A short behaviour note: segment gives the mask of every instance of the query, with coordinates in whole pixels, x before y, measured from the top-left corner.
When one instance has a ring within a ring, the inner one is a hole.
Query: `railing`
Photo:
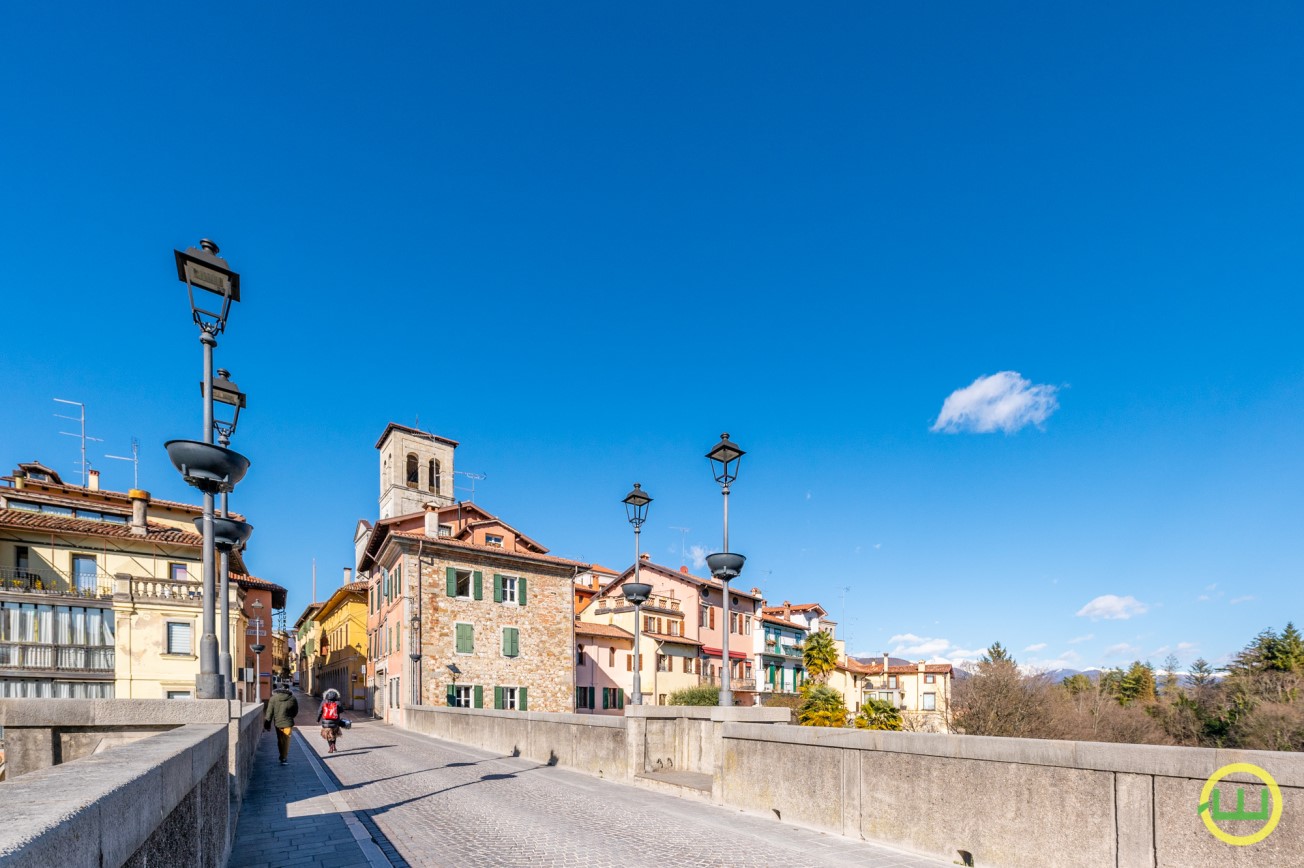
[[[114,672],[115,650],[113,646],[58,645],[49,644],[0,643],[0,669],[40,669],[89,672],[96,671]]]
[[[198,603],[202,601],[202,582],[179,581],[132,576],[130,580],[131,596],[135,598],[147,598],[184,601]]]
[[[766,641],[763,653],[773,656],[777,656],[786,657],[792,659],[801,659],[803,655],[801,651],[796,645],[772,642]]]
[[[84,598],[111,598],[113,593],[112,579],[106,575],[98,574],[93,578],[88,576],[71,579],[65,574],[47,567],[34,568],[0,567],[0,591],[69,596]]]
[[[730,677],[730,690],[736,690],[751,691],[756,690],[756,682],[755,678],[746,678]],[[714,686],[720,686],[720,676],[716,675],[706,675],[701,677],[701,683],[705,685]]]

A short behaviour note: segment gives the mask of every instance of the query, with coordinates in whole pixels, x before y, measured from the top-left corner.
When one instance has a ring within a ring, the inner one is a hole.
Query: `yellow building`
[[[317,674],[320,670],[319,661],[321,630],[321,624],[317,616],[323,605],[321,602],[311,602],[293,624],[297,657],[296,670],[299,688],[312,696],[320,696],[322,692],[317,685]]]
[[[194,520],[203,513],[200,506],[154,499],[145,491],[116,492],[99,489],[97,472],[90,471],[85,487],[64,483],[57,472],[37,462],[22,464],[0,486],[0,676],[0,697],[190,698],[194,693],[202,619],[201,538],[195,531]],[[238,651],[244,641],[243,590],[233,582],[228,590],[233,648]],[[246,572],[238,553],[232,555],[232,572]]]
[[[361,581],[345,585],[336,590],[322,606],[314,618],[319,625],[319,652],[316,659],[315,687],[322,692],[333,688],[339,691],[344,708],[366,708],[366,697],[367,599],[369,582]]]

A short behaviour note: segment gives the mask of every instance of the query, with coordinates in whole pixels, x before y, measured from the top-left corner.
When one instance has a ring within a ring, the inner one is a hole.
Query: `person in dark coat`
[[[298,703],[288,687],[281,685],[274,690],[265,710],[265,728],[275,727],[281,765],[288,764],[289,747],[295,719],[298,712]]]

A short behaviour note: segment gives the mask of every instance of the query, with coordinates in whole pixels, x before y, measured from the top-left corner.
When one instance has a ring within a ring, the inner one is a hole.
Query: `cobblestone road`
[[[394,865],[433,866],[798,866],[938,866],[950,864],[784,824],[774,819],[713,806],[413,734],[376,722],[359,721],[339,739],[339,752],[330,756],[314,725],[300,729],[337,781],[348,804],[385,841],[380,843]],[[313,702],[300,696],[302,706]]]

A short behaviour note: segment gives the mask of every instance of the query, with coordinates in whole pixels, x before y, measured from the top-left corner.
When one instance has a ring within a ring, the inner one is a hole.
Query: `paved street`
[[[773,818],[743,813],[408,733],[377,722],[360,721],[339,739],[340,752],[329,756],[312,720],[315,703],[301,695],[300,733],[337,780],[341,797],[375,836],[392,865],[437,866],[563,865],[568,866],[881,866],[934,866],[950,864],[781,823]],[[294,777],[292,786],[277,785],[256,803],[257,818],[242,815],[240,833],[247,827],[278,839],[276,821],[288,823],[286,837],[310,846],[274,850],[281,862],[242,848],[231,865],[327,865],[336,868],[367,863],[342,819],[312,812],[327,804],[322,795],[310,795],[316,782],[305,756],[298,755],[286,770],[276,765],[274,739],[266,733],[253,786],[268,786],[287,770]],[[322,836],[330,855],[312,846],[314,833]],[[277,796],[291,799],[292,813],[277,807]]]

